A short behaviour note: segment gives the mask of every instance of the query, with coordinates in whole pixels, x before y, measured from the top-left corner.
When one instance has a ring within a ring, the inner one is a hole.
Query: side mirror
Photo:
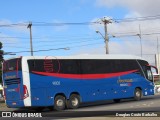
[[[145,65],[147,66],[155,69],[157,74],[158,74],[158,70],[157,67],[150,65]]]

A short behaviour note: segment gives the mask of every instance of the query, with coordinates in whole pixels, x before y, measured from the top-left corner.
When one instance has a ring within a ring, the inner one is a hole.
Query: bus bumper
[[[6,103],[7,107],[12,108],[19,108],[24,107],[24,104],[23,100],[19,100],[17,101],[6,101]]]

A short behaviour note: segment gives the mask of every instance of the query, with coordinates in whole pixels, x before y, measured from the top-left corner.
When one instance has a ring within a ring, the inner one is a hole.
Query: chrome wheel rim
[[[136,93],[137,98],[138,97],[142,96],[141,95],[141,94],[138,90]]]
[[[73,98],[72,101],[71,101],[73,106],[77,106],[78,104],[78,99],[77,98]]]
[[[60,107],[61,105],[62,107],[64,103],[62,99],[58,99],[56,103],[58,107],[59,106]]]

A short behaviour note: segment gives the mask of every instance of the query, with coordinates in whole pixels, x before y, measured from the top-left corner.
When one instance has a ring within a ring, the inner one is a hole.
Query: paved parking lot
[[[0,101],[0,111],[13,111],[17,109],[14,108],[8,108],[5,103],[5,102]]]

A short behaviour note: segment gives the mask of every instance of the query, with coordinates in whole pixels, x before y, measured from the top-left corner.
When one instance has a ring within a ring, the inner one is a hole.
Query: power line
[[[88,40],[78,41],[70,42],[66,42],[64,43],[63,41],[63,45],[61,42],[61,44],[57,44],[53,43],[53,45],[49,44],[50,45],[38,45],[38,47],[45,46],[51,46],[64,45],[69,44],[69,45],[77,43],[90,42],[97,41],[97,39],[94,39],[90,41]],[[37,47],[36,45],[35,47]],[[100,39],[100,38],[99,37],[99,39]]]
[[[118,23],[121,22],[127,22],[140,21],[153,20],[155,20],[160,19],[160,15],[154,15],[156,16],[151,16],[139,17],[131,18],[117,19],[113,19],[114,21]]]
[[[56,48],[52,49],[48,49],[36,50],[32,52],[38,52],[47,51],[57,50],[64,49],[68,49],[66,48]],[[30,52],[32,51],[19,51],[15,52],[10,52],[13,53],[23,53]]]
[[[25,23],[18,23],[8,24],[4,24],[0,23],[0,27],[10,27],[23,26],[27,26],[28,23],[24,22]]]
[[[92,38],[88,37],[89,38],[85,37],[87,38],[79,38],[77,39],[76,37],[76,40],[67,39],[63,40],[58,40],[60,41],[56,40],[58,41],[53,40],[43,41],[35,41],[36,45],[44,43],[43,45],[44,47],[45,43],[47,44],[48,42],[51,47],[51,45],[54,46],[52,44],[56,45],[55,44],[57,45],[68,44],[80,43],[87,42],[97,41],[96,40],[101,38],[94,38],[90,37]],[[5,45],[15,45],[15,47],[16,47],[18,43],[16,41],[15,43],[11,42],[9,43],[2,43]],[[24,42],[20,42],[20,44],[21,44],[25,43],[25,46],[26,44],[26,42],[22,41]],[[59,43],[61,44],[56,44]]]
[[[90,41],[94,41],[98,39],[102,39],[99,37],[96,38],[96,39],[92,37],[82,37],[80,38],[78,37],[76,38],[72,41],[70,38],[68,38],[64,40],[54,41],[56,40],[44,40],[40,41],[42,40],[38,41],[34,41],[37,42],[42,43],[40,42],[45,43],[51,42],[58,43],[68,43],[68,41],[65,40],[69,40],[73,42],[69,42],[70,43],[77,43]],[[126,37],[137,36],[137,34],[128,34],[128,32],[124,33],[114,33],[115,38]],[[160,32],[154,32],[152,33],[144,33],[141,35],[147,35],[145,36],[150,35],[155,35],[160,34]],[[4,41],[4,44],[16,44],[17,46],[17,42],[13,43],[14,42],[5,43]],[[16,38],[22,38],[20,37],[13,37]],[[50,39],[52,38],[51,36]],[[79,40],[81,41],[76,41]],[[25,42],[24,40],[23,43]],[[40,36],[39,38],[41,38]]]
[[[72,22],[74,23],[70,22],[66,23],[67,22],[62,23],[64,22],[56,22],[58,23],[54,22],[56,23],[52,22],[32,22],[32,26],[57,26],[72,25],[87,25],[98,24],[95,22]],[[24,26],[28,26],[28,23],[24,22],[25,23],[20,23],[6,24],[0,24],[0,27],[9,27]]]
[[[97,24],[94,22],[87,22],[75,23],[77,22],[73,23],[47,23],[43,22],[45,23],[33,23],[33,26],[58,26],[71,25],[86,25]]]
[[[50,51],[63,49],[67,48],[67,49],[71,48],[75,48],[80,47],[88,46],[96,44],[102,44],[104,43],[100,43],[96,42],[98,43],[85,44],[83,45],[71,46],[63,48],[58,48],[46,49],[36,50],[32,52],[41,52]],[[17,51],[15,52],[11,52],[14,53],[24,53],[29,52],[30,53],[32,51]]]
[[[89,25],[100,24],[100,23],[96,21],[94,22],[56,22],[58,23],[54,22],[32,22],[32,26],[57,26],[72,25]],[[157,15],[153,16],[148,16],[142,17],[126,18],[121,19],[115,18],[110,19],[112,20],[119,23],[120,22],[128,22],[139,21],[154,20],[160,19],[160,15]],[[28,26],[28,22],[22,22],[24,23],[20,23],[4,24],[0,24],[0,27],[8,27],[23,26]]]
[[[38,41],[40,44],[41,42],[44,43],[53,42],[53,44],[46,45],[46,44],[36,46],[34,47],[46,46],[44,47],[48,46],[52,46],[63,45],[69,44],[69,45],[78,43],[89,42],[100,40],[102,38],[99,37],[95,39],[91,38],[87,38],[87,36],[85,40],[76,41],[78,40],[70,42],[67,41],[69,40],[65,41],[67,40],[61,41],[51,41],[53,40],[49,41]],[[139,36],[136,34],[125,34],[127,35],[123,34],[121,35],[115,35],[115,38],[130,37]],[[18,47],[17,44],[18,43],[4,43],[4,46],[7,47],[12,47],[21,48],[26,48],[24,47]],[[155,35],[160,34],[160,33],[145,33],[145,34],[141,34],[145,36],[146,35],[146,36],[151,35]],[[14,45],[15,44],[15,46],[6,46],[6,44],[13,44]],[[143,41],[148,41],[149,39],[145,40]],[[54,44],[56,43],[61,43],[59,44]],[[135,38],[134,41],[136,40]],[[79,39],[81,39],[80,37]],[[115,40],[117,40],[116,38]],[[123,40],[125,40],[124,38]],[[22,44],[21,42],[20,44]],[[28,49],[27,47],[26,49]]]
[[[97,22],[83,22],[75,23],[77,22],[73,23],[51,23],[47,22],[49,23],[45,22],[33,22],[32,25],[35,26],[56,26],[71,25],[87,25],[100,24]],[[113,19],[113,20],[121,22],[129,22],[138,21],[153,20],[160,19],[160,15],[155,15],[157,16],[153,16],[139,17],[134,18],[118,19]],[[116,34],[114,35],[118,38],[119,37],[126,37],[137,36],[139,35],[135,33],[137,32],[132,32],[132,33],[127,32],[125,33],[116,33],[120,35],[116,35]],[[23,23],[11,24],[7,24],[1,25],[0,23],[0,27],[7,27],[22,26],[26,26],[29,24],[25,22]],[[148,33],[144,33],[140,35],[155,35],[160,34],[160,32],[156,31],[158,32]],[[74,42],[70,42],[66,43],[64,41],[64,44],[69,44],[74,44]],[[81,43],[82,41],[75,41],[75,43]],[[20,38],[19,36],[19,39],[23,38],[26,39],[30,39],[28,38],[22,37]],[[8,39],[11,38],[17,38],[15,37],[7,37]],[[88,42],[88,40],[83,41],[85,42]],[[43,41],[45,43],[46,42],[48,41]],[[59,45],[63,45],[63,44],[59,44]],[[41,41],[39,41],[39,42],[43,42]],[[35,39],[37,38],[32,38]],[[50,50],[49,48],[48,50]],[[39,52],[38,50],[37,52]]]
[[[35,46],[35,48],[38,47],[42,47],[53,46],[51,47],[55,46],[59,46],[68,45],[73,45],[74,43],[74,47],[76,43],[82,43],[83,44],[87,42],[97,41],[97,39],[94,40],[90,41],[86,40],[82,41],[70,42],[69,42],[62,44],[58,44],[50,45],[52,44],[48,45],[43,45]],[[13,46],[6,46],[9,47],[21,48],[25,48],[25,47],[17,47],[17,45]],[[99,42],[103,43],[100,41],[99,41]],[[26,49],[30,49],[28,48],[26,48]],[[95,44],[94,42],[93,44]],[[80,44],[80,46],[81,46],[81,45]],[[82,46],[83,46],[83,45],[82,44]]]
[[[138,36],[138,32],[137,34],[126,34],[125,36],[125,32],[123,35],[117,35],[115,34],[116,39],[117,38],[121,37],[125,37]],[[146,33],[140,34],[144,36],[155,35],[160,34],[160,32],[156,32],[158,33]]]

